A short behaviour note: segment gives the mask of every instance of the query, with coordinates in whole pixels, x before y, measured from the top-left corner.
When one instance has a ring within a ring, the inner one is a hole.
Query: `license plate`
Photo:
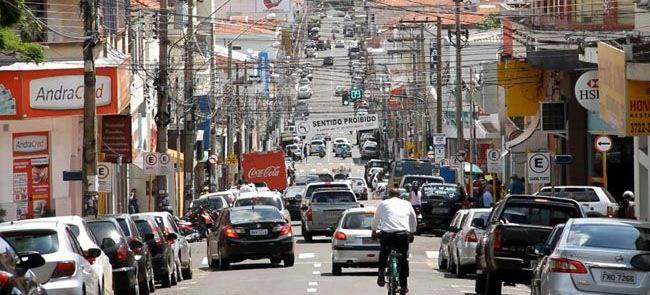
[[[254,229],[250,230],[250,235],[252,236],[256,236],[267,235],[268,233],[268,229]]]
[[[444,214],[448,213],[448,209],[446,208],[433,208],[431,211],[432,214]]]
[[[601,274],[601,281],[604,282],[610,283],[631,284],[636,284],[636,276],[633,274],[628,273],[624,272],[604,271]]]

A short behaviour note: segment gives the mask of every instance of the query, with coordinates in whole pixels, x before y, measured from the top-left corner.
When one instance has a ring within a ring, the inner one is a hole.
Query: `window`
[[[14,245],[18,252],[27,252],[34,251],[40,254],[48,254],[57,252],[59,248],[58,235],[55,231],[47,230],[31,230],[29,231],[22,231],[4,232],[3,234],[8,241],[13,245]]]
[[[570,218],[579,217],[579,209],[568,207],[546,206],[535,205],[533,206],[522,204],[509,204],[504,210],[500,217],[509,223],[524,224],[548,226],[554,226],[558,224],[564,223]]]
[[[120,218],[118,219],[116,219],[125,236],[130,236],[132,235],[129,229],[126,219]]]
[[[312,199],[312,203],[351,203],[356,202],[354,195],[350,192],[344,191],[338,192],[317,192],[313,194]]]
[[[569,231],[566,242],[568,246],[616,249],[644,251],[650,251],[650,229],[626,224],[574,224]]]
[[[82,248],[79,244],[75,237],[74,233],[68,228],[66,230],[66,237],[68,240],[70,244],[70,246],[73,251],[74,252],[81,256],[84,256],[84,253]]]
[[[468,222],[470,214],[468,213],[469,214],[465,214],[462,219],[460,223],[460,227],[464,227],[468,225],[469,225],[469,220]]]
[[[121,239],[121,234],[116,226],[112,222],[108,221],[95,221],[88,223],[88,225],[91,231],[95,236],[100,243],[103,243],[104,239],[108,238],[112,239],[115,243],[119,243]]]
[[[374,213],[353,213],[351,214],[347,214],[341,228],[345,229],[370,230],[372,222],[374,218]]]
[[[284,220],[279,211],[274,209],[266,208],[262,209],[258,209],[248,210],[237,210],[231,211],[230,218],[230,224],[238,224],[256,222],[265,222],[282,221]]]
[[[239,199],[235,202],[235,207],[246,206],[251,206],[258,205],[256,206],[265,205],[273,206],[281,210],[282,210],[282,201],[278,198],[258,197],[253,198]]]

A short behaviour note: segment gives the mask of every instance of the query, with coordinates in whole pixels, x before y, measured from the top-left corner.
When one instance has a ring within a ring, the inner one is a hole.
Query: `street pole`
[[[436,46],[437,53],[436,68],[436,97],[437,95],[436,107],[437,111],[436,116],[436,132],[440,134],[443,132],[442,127],[443,110],[442,97],[442,22],[440,17],[437,17],[436,31],[437,35]]]
[[[455,0],[455,35],[456,61],[456,89],[455,93],[456,97],[456,115],[457,141],[458,139],[457,151],[465,150],[463,122],[463,118],[462,79],[462,71],[461,54],[462,46],[461,35],[460,12],[460,6],[461,0]]]
[[[217,64],[214,51],[215,39],[215,33],[214,35],[215,28],[214,21],[213,23],[214,17],[211,17],[210,32],[210,52],[211,56],[210,58],[211,62],[210,69],[210,84],[211,104],[212,106],[211,113],[214,114],[210,119],[211,126],[210,131],[210,156],[214,155],[218,157],[218,142],[219,138],[217,132],[218,123],[217,112],[217,105],[216,82],[216,70]],[[208,170],[209,174],[210,192],[215,192],[219,190],[219,183],[218,170],[219,164],[223,163],[223,161],[214,164],[209,162],[210,166]]]
[[[184,41],[185,58],[184,81],[184,104],[191,104],[189,111],[184,110],[184,166],[184,178],[185,202],[190,201],[194,199],[194,181],[193,177],[194,151],[195,151],[194,144],[196,140],[195,135],[195,118],[194,114],[195,108],[195,104],[193,96],[194,85],[193,54],[192,46],[194,25],[193,8],[193,0],[188,0],[188,14],[187,35]]]
[[[170,121],[168,94],[168,48],[169,44],[168,33],[168,7],[167,0],[161,0],[160,5],[160,12],[158,24],[159,40],[159,68],[157,80],[157,86],[158,112],[155,117],[155,121],[157,126],[157,142],[156,151],[160,153],[167,153],[168,145],[168,141],[167,126]],[[168,204],[167,175],[157,175],[155,180],[156,182],[155,186],[156,190],[155,194],[156,198],[154,206],[156,211],[160,211],[164,205]]]
[[[431,130],[430,129],[431,112],[432,108],[431,96],[427,87],[427,75],[428,75],[425,50],[424,24],[420,24],[420,34],[418,40],[418,47],[420,71],[419,89],[425,104],[425,117],[418,116],[421,124],[420,143],[420,151],[421,155],[426,155],[427,151],[427,142],[428,136]]]
[[[97,14],[98,0],[85,0],[82,5],[84,20],[84,35],[86,38],[83,45],[84,71],[84,112],[83,135],[83,153],[82,158],[83,162],[82,171],[82,193],[83,197],[82,212],[82,216],[88,216],[97,214],[97,158],[97,151],[96,108],[95,91],[96,79],[94,55],[93,52],[97,43]]]

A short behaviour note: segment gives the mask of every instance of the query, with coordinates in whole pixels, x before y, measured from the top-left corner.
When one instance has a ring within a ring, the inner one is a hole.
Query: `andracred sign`
[[[15,157],[48,154],[48,132],[31,132],[29,133],[17,133],[13,134],[13,154]]]
[[[284,160],[284,153],[281,151],[271,151],[269,152],[248,153],[243,155],[243,161],[242,163],[244,179],[248,182],[253,183],[266,183],[270,189],[283,190],[287,187],[287,177],[286,168]]]
[[[29,104],[32,109],[51,110],[70,110],[83,108],[84,102],[84,86],[83,75],[64,75],[66,76],[50,77],[30,80]],[[111,103],[111,77],[105,76],[96,77],[95,95],[97,108]]]

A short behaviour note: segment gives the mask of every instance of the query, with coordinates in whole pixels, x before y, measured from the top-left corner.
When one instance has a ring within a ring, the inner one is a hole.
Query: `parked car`
[[[107,217],[103,218],[87,218],[85,219],[90,230],[100,243],[100,247],[109,258],[113,269],[113,289],[116,293],[123,294],[138,294],[145,288],[141,288],[139,284],[139,262],[133,249],[142,247],[143,243],[137,240],[129,241],[115,218]]]
[[[362,267],[371,268],[377,267],[379,259],[379,254],[380,246],[379,241],[371,237],[372,233],[371,226],[374,216],[375,208],[353,208],[344,211],[333,235],[332,244],[332,274],[336,276],[341,274],[343,267],[351,267],[358,268]]]
[[[531,281],[531,295],[541,295],[541,284],[542,274],[543,268],[547,266],[547,262],[551,254],[555,249],[560,237],[561,237],[565,226],[565,224],[557,224],[554,228],[547,240],[544,244],[535,245],[535,253],[538,257],[536,263],[533,268],[533,271]]]
[[[341,39],[339,39],[335,41],[335,48],[345,48],[345,41]]]
[[[153,292],[155,289],[155,282],[151,255],[148,244],[146,243],[144,238],[140,233],[136,224],[128,214],[118,214],[114,215],[103,215],[99,217],[111,217],[116,219],[129,243],[130,246],[132,241],[137,240],[143,245],[140,247],[132,247],[131,249],[136,255],[136,259],[138,262],[138,278],[140,290],[140,294],[147,293],[147,287],[149,292]]]
[[[326,144],[324,140],[312,140],[310,143],[310,151],[309,149],[310,155],[316,154],[318,155],[322,150],[322,152],[326,152]]]
[[[43,289],[50,295],[76,295],[101,294],[101,284],[98,274],[94,271],[90,262],[101,255],[101,250],[97,248],[92,248],[84,252],[69,226],[62,222],[51,221],[4,223],[0,226],[0,234],[15,248],[18,253],[39,253],[45,261],[41,266],[30,268],[34,274],[38,283],[42,284]],[[41,259],[29,257],[28,260],[40,260]]]
[[[170,233],[176,234],[176,238],[174,241],[168,240],[172,247],[174,253],[175,263],[175,273],[177,274],[176,281],[179,281],[183,279],[192,279],[191,247],[180,230],[173,216],[168,212],[150,212],[146,213],[140,213],[134,215],[145,215],[154,216],[156,223],[163,232],[166,237],[170,237]]]
[[[292,220],[300,220],[300,206],[302,199],[302,195],[304,192],[306,187],[303,185],[297,185],[295,186],[291,186],[286,188],[283,193],[283,199],[286,207],[290,214]]]
[[[295,259],[293,235],[291,226],[276,207],[272,206],[262,205],[258,206],[246,206],[229,208],[220,215],[215,224],[215,228],[210,234],[207,240],[207,259],[210,267],[225,270],[229,268],[230,264],[250,259],[270,259],[273,264],[283,262],[285,267],[293,267]]]
[[[143,215],[132,215],[132,219],[133,219],[149,248],[152,258],[152,265],[155,281],[160,282],[163,287],[170,287],[176,276],[173,252],[173,249],[169,242],[176,240],[176,233],[171,233],[166,236],[157,224],[153,216]]]
[[[313,93],[311,86],[307,85],[303,85],[298,88],[298,93],[297,95],[298,99],[310,99]]]
[[[594,219],[572,219],[567,222],[554,249],[546,248],[541,245],[535,248],[537,253],[549,256],[541,267],[541,279],[538,294],[647,294],[650,290],[650,223],[627,220],[598,218]]]
[[[477,246],[477,275],[475,287],[476,294],[490,294],[501,295],[502,282],[511,283],[529,284],[532,273],[532,267],[536,260],[535,254],[528,250],[537,244],[545,242],[555,225],[565,223],[568,219],[585,217],[582,206],[575,201],[570,199],[540,196],[516,195],[511,195],[496,204],[489,218],[485,233]]]
[[[11,295],[15,294],[38,295],[46,295],[47,293],[31,269],[43,266],[46,260],[38,253],[19,254],[17,250],[4,238],[0,235],[0,257],[2,257],[2,261],[0,264],[0,270],[3,280],[0,284],[0,294],[6,294]]]
[[[421,230],[430,231],[443,231],[447,229],[454,215],[462,206],[465,196],[464,189],[457,184],[445,183],[429,183],[421,186],[420,190],[421,194],[421,207],[422,221],[419,225]]]
[[[541,188],[537,195],[542,195],[553,196],[563,198],[569,198],[574,200],[581,204],[588,217],[614,217],[619,207],[613,196],[604,188],[595,186],[556,186],[552,192],[553,187],[545,187]]]
[[[299,145],[295,144],[290,144],[286,146],[285,149],[287,155],[292,157],[295,160],[299,160],[303,158],[302,150]]]
[[[381,168],[381,170],[385,171],[389,171],[390,169],[390,162],[384,160],[374,159],[370,159],[364,166],[364,178],[366,181],[366,183],[368,183],[372,180],[372,176],[374,176],[374,173],[370,173],[371,168]],[[375,169],[375,174],[377,170],[378,169]]]
[[[344,189],[325,189],[317,190],[311,194],[311,197],[305,200],[301,208],[302,234],[306,242],[311,242],[314,235],[320,235],[331,236],[343,211],[350,208],[358,208],[360,206],[352,190],[349,187]]]
[[[60,216],[54,217],[30,219],[12,222],[15,224],[19,223],[49,221],[65,223],[71,229],[83,251],[86,253],[91,249],[100,249],[99,243],[88,227],[84,219],[78,216]],[[100,255],[93,259],[88,259],[91,264],[93,269],[97,274],[99,278],[103,295],[110,295],[114,293],[113,288],[113,278],[111,262],[108,256],[102,251]]]
[[[361,158],[365,160],[366,159],[375,158],[379,157],[379,153],[378,146],[377,142],[372,141],[368,140],[363,145],[361,149]]]
[[[479,209],[468,209],[466,214],[464,214],[456,233],[449,247],[450,252],[449,258],[450,264],[449,268],[451,272],[455,273],[458,278],[463,278],[466,274],[475,272],[476,262],[476,248],[479,238],[483,236],[485,225],[492,209],[486,208]]]
[[[353,191],[358,199],[361,200],[368,200],[368,187],[366,182],[363,178],[359,177],[349,177],[348,180],[351,186]]]
[[[439,249],[438,266],[439,270],[448,270],[451,254],[450,247],[455,236],[459,230],[462,219],[468,211],[466,210],[458,210],[454,215],[448,227],[448,229],[441,237]]]
[[[281,195],[276,192],[269,191],[267,192],[261,192],[244,195],[240,195],[234,203],[233,207],[252,206],[264,205],[273,206],[277,208],[281,213],[283,217],[290,223],[291,219],[290,212],[286,209]]]

